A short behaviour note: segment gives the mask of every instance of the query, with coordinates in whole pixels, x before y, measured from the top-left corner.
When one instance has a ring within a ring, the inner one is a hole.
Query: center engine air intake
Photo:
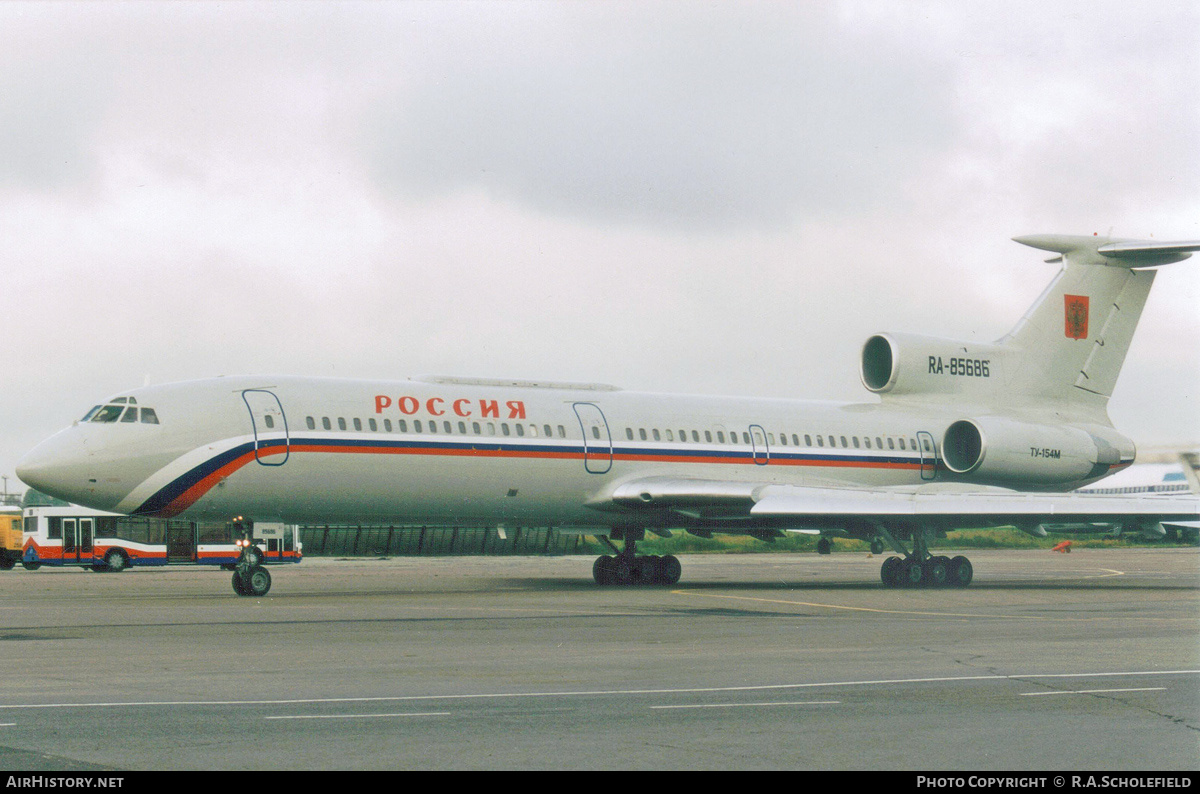
[[[1009,351],[997,345],[967,342],[908,334],[882,333],[871,336],[864,344],[861,355],[861,378],[865,387],[873,393],[895,395],[980,395],[994,393],[1003,385],[1002,364]]]

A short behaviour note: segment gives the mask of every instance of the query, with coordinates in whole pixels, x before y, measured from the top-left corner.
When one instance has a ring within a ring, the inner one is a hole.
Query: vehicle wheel
[[[827,555],[831,554],[832,546],[831,539],[822,536],[817,543],[817,551],[819,555]]]
[[[116,549],[112,549],[106,554],[104,558],[108,571],[116,573],[124,571],[129,565],[129,560],[124,553]]]
[[[870,549],[873,554],[878,555],[883,553],[885,549],[885,546],[882,540],[876,538],[870,542]]]
[[[22,565],[26,570],[35,571],[41,567],[42,563],[38,562],[33,562],[23,561]]]
[[[15,566],[16,560],[8,556],[0,558],[0,570],[12,570]]]
[[[681,562],[673,555],[666,555],[661,558],[659,569],[659,582],[666,585],[673,585],[677,583],[681,576]]]
[[[265,596],[269,592],[271,585],[271,575],[265,567],[259,566],[250,570],[245,579],[245,586],[249,595],[257,597]]]

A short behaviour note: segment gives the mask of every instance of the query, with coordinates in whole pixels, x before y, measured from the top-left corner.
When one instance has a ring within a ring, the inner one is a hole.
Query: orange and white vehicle
[[[235,566],[244,555],[254,564],[299,562],[303,556],[296,525],[267,522],[204,522],[117,514],[74,505],[26,506],[23,515],[23,542],[20,560],[26,569],[36,569],[43,565],[91,567],[95,570],[120,571],[135,565],[155,566],[185,564]]]

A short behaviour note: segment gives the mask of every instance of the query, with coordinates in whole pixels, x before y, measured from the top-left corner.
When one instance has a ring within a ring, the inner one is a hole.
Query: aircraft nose
[[[16,474],[24,483],[41,492],[68,501],[85,504],[95,500],[87,498],[95,492],[95,475],[87,473],[92,467],[85,440],[69,428],[55,435],[38,445],[21,459],[16,466]]]

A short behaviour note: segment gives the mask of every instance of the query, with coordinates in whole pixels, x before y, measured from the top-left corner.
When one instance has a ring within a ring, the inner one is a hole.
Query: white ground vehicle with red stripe
[[[23,513],[22,566],[34,570],[44,565],[89,567],[94,570],[119,572],[133,566],[197,565],[219,565],[231,569],[243,562],[254,568],[265,564],[300,562],[302,550],[295,525],[272,522],[229,521],[225,523],[124,515],[73,505],[27,506]],[[244,594],[262,594],[270,587],[268,573],[264,579]]]

